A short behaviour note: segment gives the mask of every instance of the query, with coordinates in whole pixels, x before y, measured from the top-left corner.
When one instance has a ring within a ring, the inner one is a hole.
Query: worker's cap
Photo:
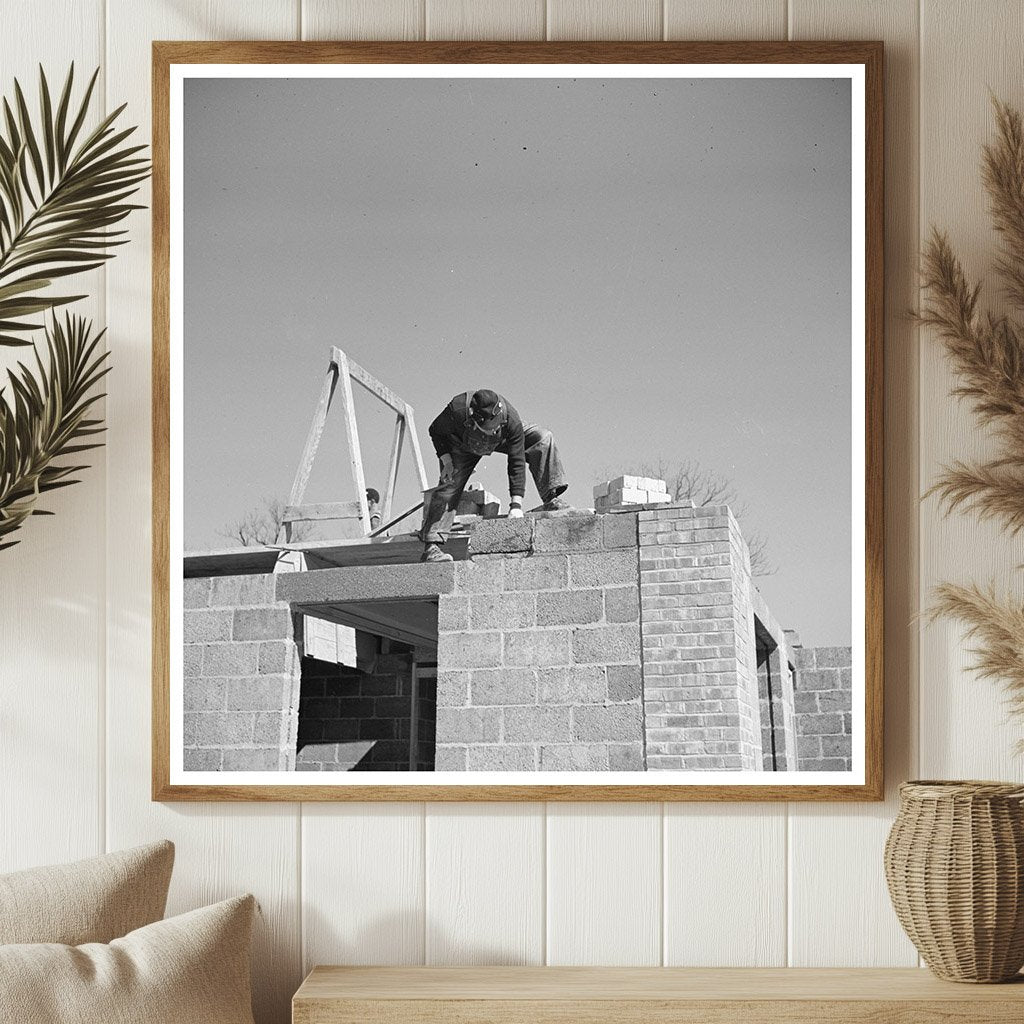
[[[470,410],[474,420],[485,429],[490,428],[497,424],[502,412],[502,403],[499,395],[491,390],[483,389],[474,392],[470,405]]]

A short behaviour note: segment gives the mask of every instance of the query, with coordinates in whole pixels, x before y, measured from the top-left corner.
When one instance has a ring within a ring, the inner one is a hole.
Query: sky
[[[184,102],[184,197],[185,549],[229,547],[224,531],[266,496],[287,499],[333,345],[337,345],[414,407],[428,474],[437,477],[427,426],[455,393],[486,387],[502,393],[523,417],[552,429],[564,458],[574,505],[591,506],[593,484],[661,461],[672,467],[691,460],[729,480],[740,497],[743,530],[764,536],[775,573],[755,581],[778,620],[810,645],[851,643],[850,90],[848,80],[800,79],[320,79],[186,79]],[[339,407],[331,413],[305,501],[349,500],[355,496]],[[356,404],[368,484],[383,491],[394,415],[357,387]],[[506,459],[499,454],[483,461],[476,478],[507,503]],[[419,501],[419,485],[406,452],[395,508]],[[540,502],[530,481],[526,508]]]

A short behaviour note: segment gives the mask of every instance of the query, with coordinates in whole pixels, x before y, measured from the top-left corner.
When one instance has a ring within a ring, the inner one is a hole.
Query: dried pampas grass
[[[959,382],[952,393],[969,401],[975,415],[997,440],[993,457],[975,462],[957,461],[945,467],[927,494],[938,495],[945,515],[957,510],[974,514],[981,520],[996,520],[1012,537],[1024,530],[1024,330],[1014,318],[978,311],[980,285],[969,281],[945,234],[934,229],[923,253],[924,286],[928,302],[916,317],[919,323],[934,329],[944,344]],[[997,595],[994,589],[944,583],[936,588],[932,616],[949,616],[966,624],[978,675],[1002,680],[1007,686],[1013,711],[1024,715],[1024,609]],[[1015,306],[1024,308],[1024,129],[1020,113],[993,97],[997,126],[997,140],[984,147],[982,180],[989,197],[994,226],[1001,239],[995,266],[1007,298]]]

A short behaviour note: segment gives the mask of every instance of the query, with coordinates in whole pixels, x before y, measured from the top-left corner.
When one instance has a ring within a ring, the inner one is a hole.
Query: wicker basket
[[[901,806],[885,847],[885,869],[890,895],[901,924],[932,971],[940,977],[959,982],[998,982],[1013,979],[1024,965],[1024,786],[990,782],[912,781],[900,788]]]

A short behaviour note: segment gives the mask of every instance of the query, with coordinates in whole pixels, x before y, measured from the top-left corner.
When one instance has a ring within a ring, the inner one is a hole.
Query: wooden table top
[[[366,967],[315,966],[295,996],[295,1003],[331,1000],[371,1001],[408,1000],[435,1001],[544,1001],[548,1000],[629,1001],[858,1001],[1019,1002],[1024,1020],[1024,974],[1017,982],[988,985],[961,984],[940,980],[925,969],[713,968],[547,967]]]

